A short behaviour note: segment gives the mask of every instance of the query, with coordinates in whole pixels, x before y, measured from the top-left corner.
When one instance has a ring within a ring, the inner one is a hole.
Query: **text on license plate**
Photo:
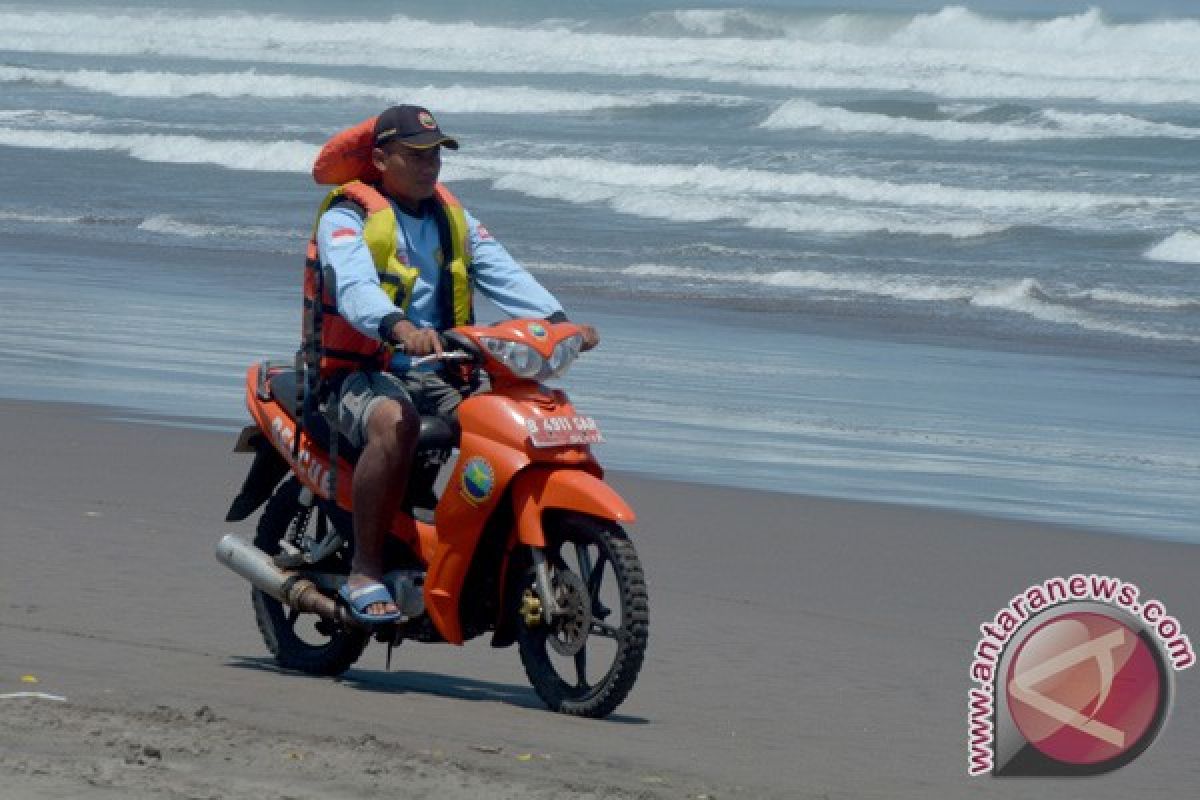
[[[550,447],[604,442],[594,417],[586,416],[554,416],[552,417],[536,417],[526,418],[525,422],[532,444],[536,447]]]

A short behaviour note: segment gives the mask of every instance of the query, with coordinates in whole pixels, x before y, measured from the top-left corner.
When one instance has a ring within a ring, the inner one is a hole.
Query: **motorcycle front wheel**
[[[567,613],[553,616],[544,614],[532,588],[527,590],[518,613],[518,643],[521,660],[533,689],[552,711],[601,719],[617,708],[632,689],[642,664],[648,639],[648,602],[644,575],[637,553],[622,528],[615,523],[575,514],[559,514],[548,517],[545,523],[547,545],[545,551],[556,601]]]
[[[369,633],[336,625],[313,614],[300,614],[259,589],[252,589],[252,599],[257,625],[267,647],[282,667],[313,675],[336,676],[345,672],[356,662],[369,642]],[[294,476],[279,486],[267,503],[257,527],[255,546],[272,556],[280,551],[280,542],[295,519],[303,510],[299,501],[300,484]],[[339,565],[321,562],[333,570]]]

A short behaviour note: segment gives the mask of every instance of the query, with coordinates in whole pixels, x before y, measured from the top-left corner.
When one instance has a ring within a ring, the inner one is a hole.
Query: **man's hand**
[[[418,357],[433,354],[442,355],[443,351],[440,337],[437,331],[432,328],[418,328],[407,320],[400,320],[392,327],[392,340],[397,342],[406,354],[414,357]]]
[[[599,344],[600,340],[599,334],[597,330],[593,325],[581,324],[579,326],[583,337],[582,350],[585,351],[593,349]]]

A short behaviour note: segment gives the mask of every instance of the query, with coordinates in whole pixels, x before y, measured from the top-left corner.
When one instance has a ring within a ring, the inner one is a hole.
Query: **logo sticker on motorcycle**
[[[528,332],[535,338],[540,340],[546,338],[548,334],[546,328],[540,323],[534,323],[528,324]]]
[[[495,483],[494,469],[486,459],[477,456],[470,459],[464,466],[461,478],[461,490],[464,498],[474,505],[480,504],[489,499],[493,491]]]

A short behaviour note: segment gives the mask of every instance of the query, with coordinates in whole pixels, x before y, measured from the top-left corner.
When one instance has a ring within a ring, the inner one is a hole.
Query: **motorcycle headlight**
[[[548,362],[549,377],[559,377],[565,373],[578,356],[582,348],[583,338],[579,333],[560,342],[555,348]]]
[[[504,364],[515,374],[520,377],[530,379],[539,379],[546,367],[546,360],[532,348],[525,344],[482,336],[480,340],[492,355]]]

